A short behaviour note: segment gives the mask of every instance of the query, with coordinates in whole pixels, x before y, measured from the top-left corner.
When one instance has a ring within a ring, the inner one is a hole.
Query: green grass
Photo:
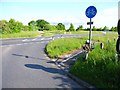
[[[58,39],[50,42],[46,47],[46,51],[51,58],[53,58],[57,57],[66,53],[68,53],[73,50],[80,48],[82,48],[80,47],[84,44],[88,37],[83,37],[85,38],[70,38]],[[110,33],[111,34],[108,33],[107,35],[103,36],[102,35],[103,38],[101,38],[101,36],[96,36],[98,37],[94,36],[93,39],[94,41],[98,41],[98,40],[102,42],[106,40],[114,40],[114,38],[117,38],[117,33],[112,34]],[[106,39],[102,39],[104,38],[105,38]]]
[[[3,38],[23,38],[36,37],[42,34],[36,31],[23,31],[19,33],[5,34],[0,34],[0,37]]]
[[[112,37],[117,37],[113,35],[113,36],[109,36],[110,41],[110,43],[107,42],[108,36],[102,37],[101,38],[102,42],[103,40],[104,45],[104,49],[100,49],[100,43],[96,44],[95,48],[91,53],[90,51],[89,56],[87,60],[85,62],[81,56],[76,63],[71,67],[70,72],[71,73],[76,76],[80,78],[89,83],[98,88],[120,88],[120,77],[119,79],[120,73],[120,63],[117,62],[115,58],[116,52],[116,48],[115,50],[116,44],[116,43],[113,39]],[[99,38],[98,36],[97,38]],[[96,39],[95,37],[94,39]]]
[[[55,34],[54,33],[46,32],[41,35],[46,37],[47,36],[54,36]]]
[[[71,32],[67,32],[68,35],[69,33],[72,34],[89,34],[89,31],[73,31]],[[102,31],[92,31],[92,34],[102,34]]]
[[[86,40],[86,38],[61,38],[63,39],[58,39],[50,42],[46,47],[46,51],[48,54],[48,56],[52,57],[50,58],[55,58],[66,53],[68,53],[73,50],[80,48],[81,48],[81,47],[84,43]]]
[[[119,79],[120,73],[120,63],[117,63],[116,58],[115,60],[116,51],[115,46],[116,48],[116,41],[118,36],[117,33],[113,33],[109,32],[104,36],[94,36],[92,39],[92,40],[97,41],[99,40],[99,42],[95,44],[95,48],[91,53],[90,51],[88,59],[85,62],[81,56],[76,63],[71,67],[70,72],[71,73],[76,76],[85,81],[98,88],[120,88],[120,77]],[[84,44],[88,37],[84,37],[82,38],[68,38],[60,39],[52,41],[47,45],[46,50],[49,56],[53,58],[55,58],[61,55],[68,53],[73,50],[80,48]],[[100,44],[101,42],[104,43],[104,49],[100,49]],[[109,43],[108,41],[109,39]]]
[[[108,42],[109,39],[110,43],[112,41],[115,39],[116,40],[118,36],[117,33],[118,32],[108,32],[106,35],[102,36],[96,36],[98,37],[94,36],[92,38],[93,41],[97,41],[100,40],[98,41],[105,43],[103,42]]]
[[[67,32],[63,30],[55,30],[53,31],[45,31],[43,32],[47,33],[60,34],[89,34],[89,31],[82,31],[84,30],[79,31],[75,31]],[[103,31],[92,31],[92,34],[103,34]],[[107,34],[112,34],[117,32],[107,32]]]

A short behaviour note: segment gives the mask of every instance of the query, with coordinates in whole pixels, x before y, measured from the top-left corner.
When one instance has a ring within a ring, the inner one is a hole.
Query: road
[[[0,50],[2,50],[2,88],[83,88],[83,87],[79,85],[74,81],[68,77],[67,76],[65,72],[59,68],[50,60],[49,59],[44,52],[44,49],[47,43],[53,39],[53,37],[39,37],[35,38],[30,38],[14,39],[10,39],[0,40],[2,41],[2,45],[0,46]],[[71,36],[67,35],[56,35],[54,38],[54,39],[62,37],[75,37],[75,35]]]
[[[62,34],[58,34],[53,37],[44,37],[30,38],[12,39],[6,39],[0,40],[2,43],[0,46],[0,51],[2,51],[2,56],[1,54],[0,58],[2,58],[2,88],[83,88],[83,87],[79,85],[74,81],[68,77],[67,76],[65,72],[59,68],[50,60],[49,59],[44,52],[44,49],[47,44],[48,43],[52,40],[59,38],[76,37],[87,36],[87,34],[66,35]]]

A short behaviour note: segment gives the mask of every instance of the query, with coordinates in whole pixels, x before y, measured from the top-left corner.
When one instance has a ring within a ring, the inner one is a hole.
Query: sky
[[[2,20],[4,19],[8,21],[12,18],[23,23],[25,25],[26,25],[32,20],[44,19],[52,24],[62,23],[66,25],[66,28],[68,28],[71,22],[72,23],[73,23],[75,27],[76,28],[81,25],[83,25],[83,27],[88,28],[87,22],[91,21],[90,20],[90,19],[86,17],[85,13],[86,9],[90,6],[95,6],[97,10],[97,12],[96,16],[92,18],[93,24],[93,26],[98,27],[98,28],[106,26],[110,28],[113,26],[115,27],[117,26],[118,16],[118,4],[119,0],[0,0],[0,20]]]

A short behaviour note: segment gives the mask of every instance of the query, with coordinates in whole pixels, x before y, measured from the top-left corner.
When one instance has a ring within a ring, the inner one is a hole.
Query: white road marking
[[[33,41],[38,40],[36,38],[34,39],[31,40]]]
[[[26,39],[22,40],[23,42],[28,40]]]
[[[43,41],[41,42],[37,42],[25,43],[16,44],[8,45],[4,45],[0,46],[1,47],[8,47],[16,45],[20,46],[21,45],[33,44],[38,43],[47,43],[51,41]]]
[[[46,38],[41,38],[41,40],[44,40]]]
[[[17,45],[23,45],[21,44],[14,44]]]
[[[49,38],[45,39],[47,40],[51,40],[53,38],[51,37]]]

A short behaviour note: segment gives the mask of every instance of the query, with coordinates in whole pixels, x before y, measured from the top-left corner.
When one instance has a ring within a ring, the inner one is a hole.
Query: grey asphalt
[[[34,38],[26,39],[28,38],[20,39],[12,39],[2,40],[2,43],[0,47],[0,50],[2,50],[2,88],[84,88],[78,84],[67,76],[65,72],[59,68],[50,60],[49,59],[44,52],[45,45],[51,40],[52,40],[52,37],[37,37],[39,38]],[[59,37],[59,35],[55,37],[55,38]]]

